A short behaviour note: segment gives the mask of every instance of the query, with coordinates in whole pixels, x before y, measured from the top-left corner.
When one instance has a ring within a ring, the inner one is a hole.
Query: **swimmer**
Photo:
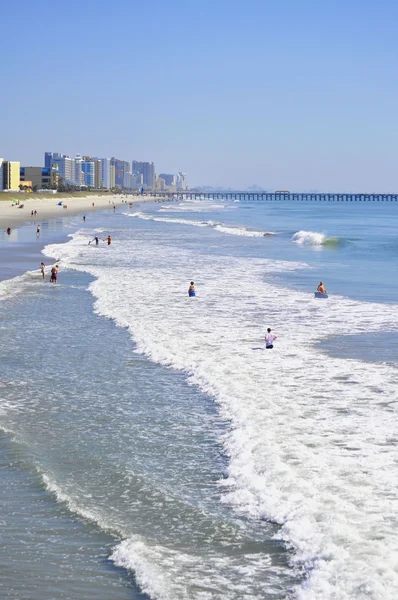
[[[40,269],[42,276],[43,279],[45,279],[45,264],[42,262],[41,261]]]
[[[326,294],[327,292],[325,287],[324,286],[323,282],[321,281],[317,288],[317,291],[320,293]]]
[[[278,337],[271,333],[271,328],[267,328],[267,334],[265,335],[265,339],[266,349],[273,349],[273,343],[277,338]]]
[[[194,282],[192,280],[191,282],[188,291],[189,298],[190,297],[192,297],[196,295]]]
[[[7,234],[10,235],[12,230],[11,229],[9,226],[6,230]]]

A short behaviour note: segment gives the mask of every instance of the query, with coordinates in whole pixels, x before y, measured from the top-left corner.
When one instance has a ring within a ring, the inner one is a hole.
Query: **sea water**
[[[50,507],[49,539],[37,541],[37,532],[23,539],[25,557],[32,558],[39,547],[49,558],[41,567],[46,579],[35,586],[14,537],[8,533],[9,562],[2,585],[15,598],[125,598],[144,592],[149,598],[188,599],[297,598],[301,600],[391,600],[397,598],[397,424],[396,357],[398,286],[394,277],[397,254],[397,207],[392,203],[360,203],[236,202],[216,200],[132,206],[114,214],[98,214],[82,227],[81,221],[69,224],[71,236],[67,243],[47,245],[44,252],[60,265],[59,285],[49,285],[34,271],[0,284],[2,420],[4,464]],[[29,529],[37,522],[35,502],[22,499]],[[268,326],[278,335],[273,351],[263,351],[263,336]],[[63,572],[50,557],[53,546],[62,546]],[[329,291],[327,301],[313,298],[320,279]],[[109,233],[114,240],[109,247],[102,238],[98,247],[88,243],[97,234],[104,239]],[[189,281],[195,280],[196,298],[188,298]],[[7,458],[12,452],[18,455],[17,464]]]

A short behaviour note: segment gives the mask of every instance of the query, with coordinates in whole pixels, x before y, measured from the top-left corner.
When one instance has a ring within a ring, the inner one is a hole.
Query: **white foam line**
[[[135,213],[124,213],[126,216],[138,218],[145,220],[168,223],[172,223],[200,227],[208,227],[213,228],[219,232],[233,235],[253,237],[263,237],[275,235],[277,234],[273,232],[266,232],[249,230],[243,227],[233,227],[221,224],[211,220],[203,221],[162,217],[158,217],[144,213],[137,212]]]

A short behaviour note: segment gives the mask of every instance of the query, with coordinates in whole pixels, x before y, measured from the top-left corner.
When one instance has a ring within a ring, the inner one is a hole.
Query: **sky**
[[[398,192],[398,2],[394,0],[200,0],[141,0],[48,2],[20,0],[1,10],[0,61],[0,156],[9,160],[20,160],[22,165],[41,165],[46,151],[155,162],[157,173],[187,172],[189,184],[243,189],[255,184],[269,190],[371,192]]]

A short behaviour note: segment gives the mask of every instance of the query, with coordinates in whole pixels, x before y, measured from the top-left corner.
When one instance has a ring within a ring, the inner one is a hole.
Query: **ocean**
[[[33,226],[16,229],[12,239],[0,233],[0,333],[0,460],[2,465],[0,596],[21,600],[79,599],[236,600],[396,600],[398,593],[397,549],[398,479],[397,371],[398,355],[398,220],[396,203],[299,203],[285,199],[278,202],[206,200],[149,203],[91,214],[84,224],[79,216],[53,220],[35,238]],[[39,261],[60,266],[58,285],[40,279]],[[264,351],[264,334],[269,326],[277,336],[273,350]],[[328,290],[329,299],[313,298],[320,280]],[[188,285],[195,281],[196,298],[188,298]],[[113,241],[109,247],[104,240],[109,233]],[[99,246],[89,243],[98,234]]]

